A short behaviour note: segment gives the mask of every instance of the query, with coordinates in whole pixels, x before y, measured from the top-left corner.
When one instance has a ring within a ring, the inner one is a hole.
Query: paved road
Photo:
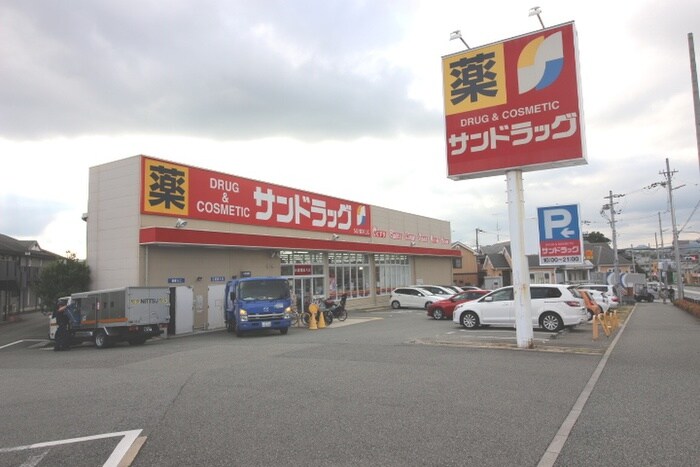
[[[15,316],[12,321],[0,321],[0,347],[14,343],[18,341],[24,341],[13,345],[25,346],[37,343],[47,338],[49,331],[49,317],[39,312],[31,312]]]
[[[286,337],[275,334],[237,338],[222,332],[150,342],[140,347],[121,345],[102,351],[86,344],[66,353],[14,345],[0,351],[0,419],[13,421],[0,436],[0,465],[102,465],[115,449],[114,433],[138,433],[145,441],[132,465],[374,465],[477,465],[481,466],[536,465],[544,458],[557,466],[697,465],[700,418],[697,390],[699,383],[700,321],[667,304],[638,304],[617,341],[606,339],[600,353],[534,351],[470,346],[477,333],[465,333],[450,322],[429,320],[421,309],[368,313],[326,330],[293,329]],[[578,346],[590,339],[590,326],[556,337],[557,347]],[[558,451],[550,446],[587,392],[579,414]],[[20,452],[7,449],[66,438],[84,440]],[[0,337],[10,329],[5,325],[0,330]],[[461,338],[466,345],[454,345]]]
[[[700,466],[700,444],[697,437],[700,432],[700,320],[675,308],[655,303],[651,304],[638,304],[622,335],[612,351],[605,367],[556,463],[559,466],[590,465],[669,466]]]

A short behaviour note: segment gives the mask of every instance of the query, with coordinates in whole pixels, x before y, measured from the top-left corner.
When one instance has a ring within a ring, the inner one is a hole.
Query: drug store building
[[[392,288],[419,283],[452,284],[452,259],[460,254],[451,248],[449,222],[305,191],[145,156],[139,155],[90,168],[87,221],[87,261],[92,273],[92,288],[97,290],[137,285],[172,287],[178,306],[178,332],[223,326],[223,293],[225,282],[233,277],[280,275],[287,277],[300,305],[307,304],[314,297],[335,297],[347,292],[349,308],[388,305]]]

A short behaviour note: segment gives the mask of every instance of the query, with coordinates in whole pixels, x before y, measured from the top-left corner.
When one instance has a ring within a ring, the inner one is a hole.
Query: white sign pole
[[[510,237],[515,313],[516,337],[518,348],[534,348],[531,302],[529,272],[529,268],[526,255],[524,227],[525,222],[524,207],[524,194],[521,170],[510,170],[506,172],[507,182]]]

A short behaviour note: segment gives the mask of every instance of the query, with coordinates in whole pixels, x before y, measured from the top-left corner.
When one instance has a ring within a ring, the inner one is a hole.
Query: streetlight
[[[540,7],[538,6],[534,6],[536,7],[532,7],[529,11],[529,15],[527,16],[537,16],[543,30],[545,27],[541,18],[540,15],[542,11]]]
[[[471,49],[463,38],[460,30],[456,30],[450,33],[450,40],[454,40],[457,39],[461,40],[467,49]]]

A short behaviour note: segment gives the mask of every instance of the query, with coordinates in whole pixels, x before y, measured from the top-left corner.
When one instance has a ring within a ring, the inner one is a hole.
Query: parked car
[[[431,304],[445,298],[444,296],[436,296],[427,290],[418,287],[414,287],[402,287],[394,289],[391,294],[390,300],[390,304],[393,309],[406,308],[426,308]]]
[[[458,305],[465,302],[477,299],[490,292],[486,290],[469,290],[453,295],[452,297],[435,302],[428,306],[427,311],[427,315],[432,317],[437,320],[444,319],[452,319],[454,309]]]
[[[573,326],[586,322],[587,318],[587,313],[581,296],[573,286],[553,284],[530,285],[532,320],[533,327],[539,327],[549,331],[557,331],[566,326]],[[453,322],[460,324],[466,328],[471,329],[484,325],[502,326],[513,327],[515,323],[515,306],[512,286],[508,286],[497,289],[477,300],[463,303],[457,306],[453,313]]]
[[[428,291],[432,294],[436,296],[448,297],[454,295],[455,292],[442,286],[432,285],[414,285],[411,287],[417,287]]]
[[[657,298],[659,298],[659,293],[660,287],[653,283],[649,283],[645,284],[635,284],[634,291],[634,295],[635,301],[639,302],[646,301],[650,303],[654,301]]]
[[[614,288],[612,285],[602,284],[581,284],[576,286],[577,289],[596,290],[607,294],[610,301],[610,308],[613,309],[617,308],[619,306],[620,300],[616,293]]]
[[[460,287],[462,291],[473,290],[482,290],[481,288],[474,286],[468,286],[464,285],[466,286],[459,286],[459,289]]]
[[[455,293],[459,293],[463,291],[462,289],[455,285],[443,285],[439,286],[442,287],[452,291]]]

